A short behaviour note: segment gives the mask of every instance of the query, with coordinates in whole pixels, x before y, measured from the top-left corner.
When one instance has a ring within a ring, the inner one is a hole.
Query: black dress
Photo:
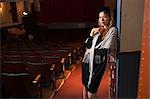
[[[89,74],[90,76],[89,69],[89,65],[86,63],[82,63],[82,82],[83,84],[89,92],[94,93],[96,93],[98,89],[100,82],[104,73],[106,67],[107,57],[107,49],[95,49],[94,54],[93,66],[92,77],[91,82],[88,88]],[[85,45],[87,48],[91,48],[92,44],[92,42],[93,38],[91,37],[90,36],[86,44]],[[98,37],[96,44],[97,45],[102,41],[101,37],[102,36]]]

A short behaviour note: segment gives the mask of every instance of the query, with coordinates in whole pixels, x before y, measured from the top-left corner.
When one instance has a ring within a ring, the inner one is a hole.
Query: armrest
[[[50,68],[50,69],[52,72],[55,68],[55,64],[52,64]]]
[[[50,68],[51,74],[51,81],[52,79],[51,88],[52,90],[56,88],[55,81],[56,81],[55,74],[55,68],[56,64],[52,64]]]
[[[41,74],[39,74],[34,78],[35,79],[31,82],[36,85],[34,87],[36,99],[40,99],[42,95],[42,91],[40,87],[40,82]]]
[[[61,61],[61,63],[64,63],[65,62],[65,58],[62,58]]]
[[[35,79],[31,82],[35,84],[39,83],[40,77],[41,79],[41,74],[39,74],[34,78]]]
[[[71,52],[69,52],[68,56],[71,57]]]

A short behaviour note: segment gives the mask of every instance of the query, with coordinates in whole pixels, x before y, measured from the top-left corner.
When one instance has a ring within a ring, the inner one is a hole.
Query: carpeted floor
[[[75,69],[72,73],[70,77],[66,80],[65,80],[64,84],[59,91],[55,94],[54,99],[82,99],[82,88],[81,73],[81,62],[78,66],[77,65]],[[109,98],[108,89],[108,76],[107,69],[102,79],[102,81],[99,87],[98,93],[97,93],[99,98],[102,99],[109,99],[108,96]]]

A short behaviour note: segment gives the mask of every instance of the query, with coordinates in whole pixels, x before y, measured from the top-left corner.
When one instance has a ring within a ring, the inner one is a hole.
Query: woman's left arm
[[[110,43],[109,52],[108,57],[109,55],[109,62],[115,62],[116,58],[117,46],[117,30],[114,26],[112,30],[113,31],[111,31],[113,36],[110,38]]]

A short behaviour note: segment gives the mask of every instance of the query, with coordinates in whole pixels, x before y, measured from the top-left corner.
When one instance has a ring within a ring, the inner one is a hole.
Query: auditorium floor
[[[64,73],[64,75],[60,77],[56,80],[56,89],[52,90],[51,89],[50,87],[42,88],[42,99],[52,99],[59,90],[63,85],[65,82],[65,81],[71,74],[74,70],[78,64],[80,60],[76,60],[76,64],[72,64],[69,69],[70,70],[65,70]]]

